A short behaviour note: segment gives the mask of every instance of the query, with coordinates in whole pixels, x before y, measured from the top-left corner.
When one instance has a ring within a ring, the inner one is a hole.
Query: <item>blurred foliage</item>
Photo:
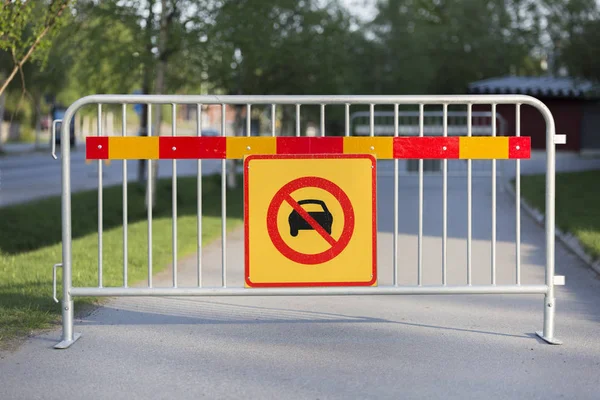
[[[63,10],[69,4],[71,0],[56,0],[46,1],[42,0],[34,1],[17,0],[13,1],[1,1],[0,6],[0,49],[10,53],[17,60],[21,60],[37,40],[43,35],[31,57],[31,61],[38,61],[44,64],[53,39],[64,23]]]
[[[247,93],[260,94],[299,94],[352,93],[357,87],[358,81],[354,66],[360,61],[355,51],[364,39],[360,33],[353,33],[348,30],[352,20],[347,11],[334,2],[330,2],[327,8],[317,8],[314,1],[275,0],[271,1],[229,0],[222,2],[207,32],[207,50],[210,55],[206,62],[208,75],[212,86],[224,89],[229,94]]]
[[[60,30],[64,26],[70,10],[69,5],[73,2],[69,0],[40,0],[34,1],[17,0],[13,1],[1,1],[0,6],[0,76],[4,75],[8,76],[19,65],[25,65],[24,61],[36,62],[38,70],[43,70],[47,63],[50,49]],[[3,76],[0,83],[4,83],[5,79]]]
[[[590,80],[600,85],[600,10],[594,0],[586,1],[583,0],[576,2],[579,7],[572,11],[574,21],[568,25],[568,35],[561,36],[558,43],[560,60],[567,68],[570,73],[574,76]]]
[[[439,0],[390,0],[379,2],[378,13],[371,25],[379,47],[377,70],[379,74],[378,85],[384,93],[464,93],[468,82],[511,73],[520,74],[538,74],[540,69],[528,60],[537,43],[540,32],[537,9],[534,1],[520,0],[465,0],[461,1]]]
[[[383,94],[464,93],[469,82],[501,75],[539,75],[545,73],[540,63],[547,58],[551,74],[565,66],[572,75],[600,81],[600,20],[596,0],[375,0],[375,17],[364,23],[344,8],[339,0],[102,0],[77,0],[61,20],[60,24],[36,54],[35,61],[24,66],[25,82],[33,104],[49,93],[64,105],[91,93],[132,93],[137,90],[154,93],[159,63],[165,62],[164,93],[265,94]],[[44,13],[62,2],[56,1],[4,2],[0,20],[0,71],[11,69],[13,48],[26,49],[47,19]],[[160,49],[161,15],[165,16],[166,45]],[[327,119],[342,119],[343,111],[332,108]],[[8,87],[12,93],[22,90],[19,78]],[[303,118],[313,120],[318,110],[306,109]],[[23,12],[16,16],[10,4],[20,4]]]

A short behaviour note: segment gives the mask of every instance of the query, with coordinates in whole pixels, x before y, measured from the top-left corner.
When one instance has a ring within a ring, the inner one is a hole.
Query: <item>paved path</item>
[[[567,276],[567,286],[557,289],[557,335],[566,342],[562,347],[543,344],[533,334],[542,327],[542,296],[423,296],[231,298],[125,298],[112,301],[86,318],[76,321],[76,329],[85,335],[69,350],[61,351],[50,349],[60,336],[58,330],[31,339],[13,354],[4,354],[0,362],[0,399],[148,399],[249,398],[272,399],[428,398],[460,399],[555,398],[597,399],[600,386],[600,344],[598,337],[600,314],[600,282],[598,276],[557,243],[557,273]],[[449,285],[465,282],[465,179],[449,179],[448,268]],[[490,281],[490,188],[488,179],[476,179],[474,193],[473,267],[475,283]],[[440,178],[426,178],[424,277],[426,283],[440,282],[441,214]],[[401,178],[400,253],[402,283],[413,283],[416,275],[416,179]],[[498,284],[514,280],[514,202],[507,193],[498,193]],[[544,276],[544,229],[522,216],[523,283],[542,283]],[[390,284],[392,256],[391,177],[379,178],[379,261],[382,285]],[[240,231],[228,236],[228,286],[242,285],[243,238]],[[204,251],[205,276],[209,285],[220,284],[220,248],[218,242]],[[180,263],[180,286],[195,282],[195,263],[193,257]],[[168,270],[155,279],[159,285],[171,285],[171,276]]]

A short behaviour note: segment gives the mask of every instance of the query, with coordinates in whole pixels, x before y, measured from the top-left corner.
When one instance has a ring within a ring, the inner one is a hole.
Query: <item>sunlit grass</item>
[[[52,265],[62,260],[60,196],[0,209],[0,345],[13,338],[23,337],[38,329],[48,328],[57,322],[61,307],[52,300]],[[98,225],[97,190],[73,194],[72,199],[72,232],[73,286],[98,286]],[[121,286],[123,282],[123,258],[122,189],[120,185],[104,188],[103,245],[103,286]],[[144,187],[131,182],[128,186],[128,278],[130,286],[147,278],[147,216],[144,205]],[[167,267],[172,258],[172,204],[171,179],[158,181],[157,204],[153,214],[153,272],[159,272]],[[178,210],[178,253],[181,258],[196,252],[197,235],[196,204],[196,178],[179,178],[177,198]],[[220,177],[212,176],[203,178],[203,245],[219,237],[221,224],[220,212]],[[243,210],[241,186],[227,195],[228,228],[232,228],[241,223]],[[77,298],[75,311],[80,310],[84,305],[94,303],[96,298]],[[59,268],[59,298],[61,290]]]
[[[576,236],[588,254],[595,258],[600,260],[600,170],[580,172],[556,174],[556,224],[561,230],[570,232]],[[521,176],[521,191],[524,198],[533,206],[542,212],[545,212],[545,175]]]

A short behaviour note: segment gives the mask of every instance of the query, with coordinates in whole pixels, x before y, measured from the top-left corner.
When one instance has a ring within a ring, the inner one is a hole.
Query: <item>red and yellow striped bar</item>
[[[240,159],[246,156],[256,154],[279,154],[284,155],[307,154],[371,154],[380,159],[528,159],[531,155],[531,144],[530,137],[208,137],[186,136],[174,137],[170,136],[152,137],[101,137],[86,137],[86,156],[87,160],[107,159],[111,160],[144,159]]]

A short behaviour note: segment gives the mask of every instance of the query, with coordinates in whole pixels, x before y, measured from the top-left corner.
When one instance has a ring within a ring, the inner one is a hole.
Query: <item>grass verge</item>
[[[30,335],[33,331],[48,328],[57,323],[61,307],[52,300],[52,265],[62,260],[61,225],[61,197],[52,197],[23,204],[0,208],[0,347],[6,347],[7,342]],[[72,258],[73,286],[98,286],[98,244],[98,196],[95,190],[72,194]],[[122,186],[104,187],[103,200],[103,280],[104,286],[122,286],[123,240]],[[144,204],[144,186],[131,182],[128,186],[128,280],[130,285],[147,278],[147,216]],[[172,205],[171,179],[158,181],[157,190],[158,203],[153,212],[153,272],[157,273],[167,268],[172,256],[172,232],[171,227]],[[184,177],[178,179],[177,203],[178,207],[178,254],[182,257],[195,253],[197,234],[196,226],[197,179]],[[219,176],[203,177],[203,245],[219,237],[221,225],[220,195],[221,185]],[[227,228],[232,229],[243,221],[243,202],[242,189],[240,184],[237,189],[227,191]],[[93,298],[76,298],[76,312],[98,302]],[[59,269],[59,295],[61,290]]]
[[[556,173],[556,224],[562,231],[569,232],[576,236],[587,253],[595,259],[600,259],[600,170],[570,173]],[[541,212],[545,213],[545,175],[521,176],[521,193],[528,203]]]

